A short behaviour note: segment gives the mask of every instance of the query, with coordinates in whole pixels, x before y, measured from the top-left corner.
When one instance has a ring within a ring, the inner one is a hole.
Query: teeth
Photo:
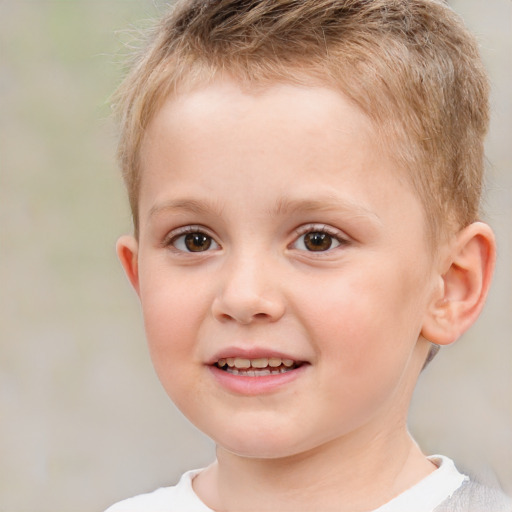
[[[281,365],[281,358],[269,358],[268,361],[270,367],[277,367]]]
[[[239,369],[246,369],[251,367],[251,360],[242,358],[235,358],[234,361],[234,366]]]
[[[217,366],[221,368],[232,369],[238,374],[238,370],[247,370],[251,368],[259,370],[256,375],[263,375],[283,373],[295,365],[295,361],[290,359],[282,359],[277,357],[249,359],[237,357],[235,358],[230,357],[218,359]],[[252,376],[253,371],[247,371],[243,373]],[[262,373],[263,368],[267,373]]]
[[[241,375],[245,377],[259,377],[271,375],[277,375],[281,373],[285,373],[291,370],[285,367],[281,367],[280,369],[275,369],[271,370],[267,369],[261,369],[247,370],[243,369],[239,370],[235,367],[231,367],[227,366],[226,371],[234,375]]]
[[[266,368],[268,365],[268,359],[266,358],[258,358],[260,359],[255,359],[251,360],[251,366],[254,368]]]

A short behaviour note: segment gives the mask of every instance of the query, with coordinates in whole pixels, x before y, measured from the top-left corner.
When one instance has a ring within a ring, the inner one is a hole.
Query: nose
[[[250,256],[227,262],[219,275],[220,281],[219,291],[212,304],[212,312],[215,318],[222,322],[234,321],[240,324],[246,325],[258,322],[274,322],[280,319],[285,311],[285,301],[280,289],[279,277],[271,265],[254,256]]]

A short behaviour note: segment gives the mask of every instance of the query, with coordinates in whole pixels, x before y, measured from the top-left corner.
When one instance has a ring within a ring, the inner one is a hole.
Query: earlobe
[[[479,315],[485,302],[491,281],[495,263],[496,251],[494,234],[487,224],[479,222],[475,222],[462,230],[457,236],[444,262],[445,271],[439,273],[437,286],[424,322],[421,335],[428,340],[439,345],[445,345],[455,342],[475,321]]]
[[[130,282],[138,295],[139,293],[138,257],[138,243],[134,236],[130,235],[122,235],[117,242],[116,247],[117,254],[119,259]]]

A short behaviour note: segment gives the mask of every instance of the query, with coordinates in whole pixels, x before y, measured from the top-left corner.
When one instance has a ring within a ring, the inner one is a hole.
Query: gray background
[[[164,3],[139,0],[0,0],[0,487],[0,512],[99,511],[118,499],[173,482],[182,471],[205,464],[213,458],[213,445],[183,419],[159,387],[146,351],[138,303],[117,262],[114,247],[117,235],[130,230],[130,217],[114,160],[115,130],[109,117],[108,97],[121,78],[123,45],[133,37],[125,30],[146,25]],[[444,349],[420,380],[411,412],[410,428],[426,452],[450,454],[464,467],[497,475],[507,489],[512,492],[512,178],[512,2],[508,0],[458,0],[451,3],[478,36],[493,85],[493,123],[487,146],[489,165],[487,219],[495,229],[499,240],[498,266],[493,290],[482,318],[455,346]]]

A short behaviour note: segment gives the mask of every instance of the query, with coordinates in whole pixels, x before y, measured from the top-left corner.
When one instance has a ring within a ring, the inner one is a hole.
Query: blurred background
[[[184,419],[167,398],[154,375],[146,349],[138,304],[115,257],[115,238],[131,229],[129,211],[114,159],[115,133],[107,100],[122,77],[126,43],[132,40],[131,29],[145,27],[164,7],[165,2],[145,0],[0,0],[0,512],[101,511],[116,500],[173,483],[184,470],[207,464],[215,456],[212,444]],[[478,36],[493,85],[493,122],[487,146],[488,168],[486,219],[495,229],[499,244],[497,274],[485,312],[475,327],[454,346],[443,349],[420,380],[411,411],[410,428],[427,453],[443,453],[456,459],[460,467],[499,479],[508,492],[512,492],[512,12],[511,0],[452,0],[451,4]]]

